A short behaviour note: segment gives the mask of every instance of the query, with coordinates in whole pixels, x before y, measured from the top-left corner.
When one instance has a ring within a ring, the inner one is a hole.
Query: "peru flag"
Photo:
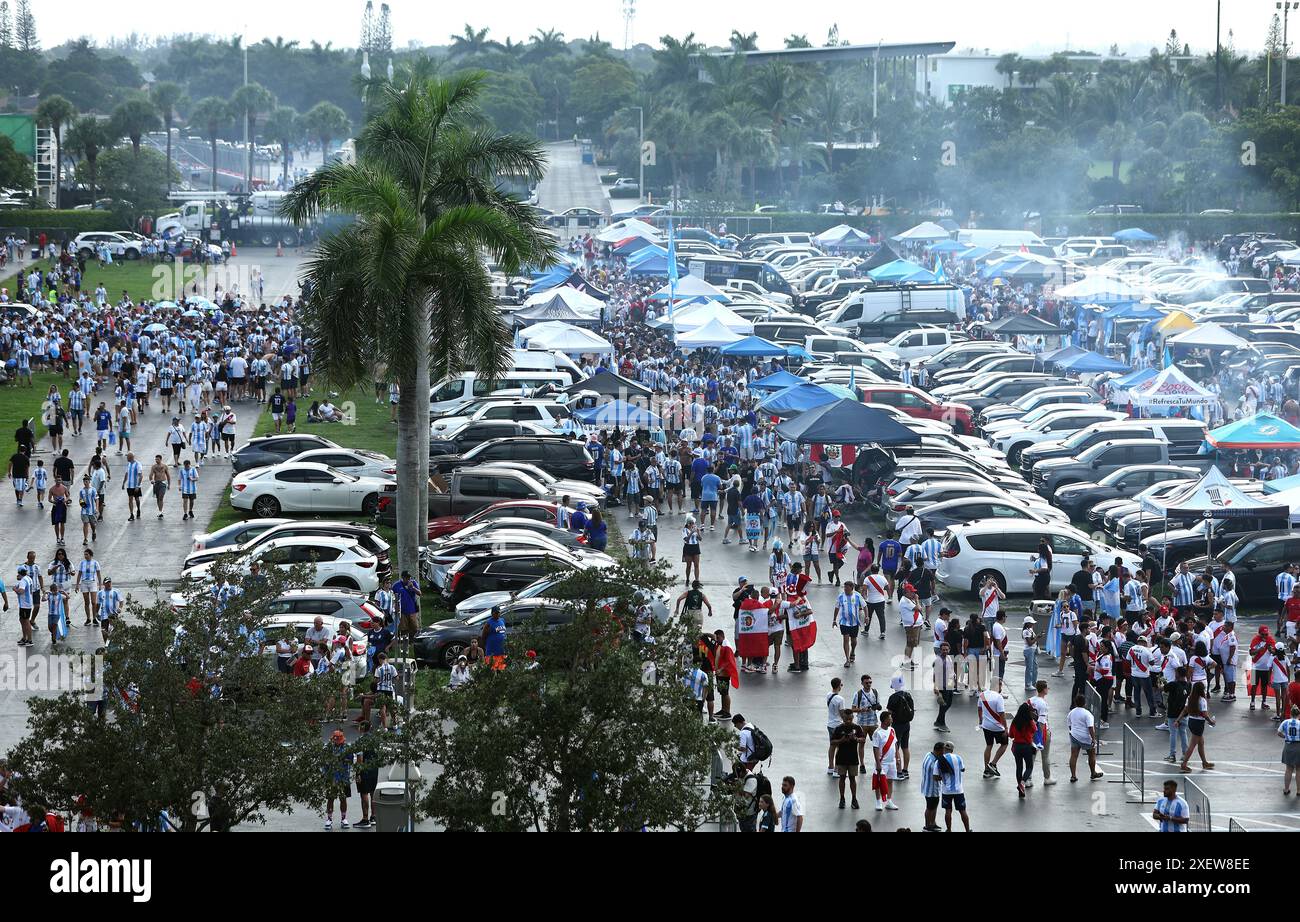
[[[765,658],[769,649],[768,632],[768,610],[765,604],[756,599],[745,599],[740,608],[736,651],[739,656],[750,658]]]
[[[815,644],[817,633],[817,626],[811,607],[801,599],[796,602],[788,611],[787,618],[793,650],[797,653],[812,648]]]

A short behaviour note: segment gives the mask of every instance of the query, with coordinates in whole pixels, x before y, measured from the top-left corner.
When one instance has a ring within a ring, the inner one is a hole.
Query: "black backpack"
[[[891,699],[891,710],[897,722],[911,723],[915,716],[915,711],[913,699],[907,692],[899,691]]]
[[[758,799],[765,795],[771,797],[773,789],[769,779],[760,771],[756,771],[753,776],[756,780],[756,788],[753,795],[755,804],[757,804]]]
[[[760,762],[771,760],[773,753],[773,746],[768,736],[756,726],[749,727],[751,733],[753,748],[753,761]]]

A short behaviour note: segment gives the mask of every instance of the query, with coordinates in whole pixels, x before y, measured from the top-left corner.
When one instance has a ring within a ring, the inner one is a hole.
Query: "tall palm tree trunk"
[[[418,517],[415,531],[412,537],[417,547],[427,543],[427,518],[429,491],[429,467],[430,427],[429,422],[431,321],[429,310],[419,311],[416,328],[417,343],[416,348],[418,361],[415,366],[413,386],[416,411],[411,422],[415,426],[417,441],[416,466],[413,479],[418,487]]]
[[[211,146],[211,191],[217,191],[217,137],[213,135],[210,142]]]

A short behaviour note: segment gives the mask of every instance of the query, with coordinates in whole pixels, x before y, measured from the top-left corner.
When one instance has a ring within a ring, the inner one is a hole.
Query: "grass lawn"
[[[25,385],[0,385],[0,430],[6,433],[6,460],[12,449],[11,434],[19,428],[21,420],[31,418],[36,420],[34,427],[39,448],[46,429],[40,422],[41,406],[50,385],[55,383],[65,396],[70,381],[55,373],[38,373],[33,375],[33,385],[30,389]]]
[[[116,303],[124,290],[137,302],[146,299],[154,300],[177,299],[182,289],[193,292],[193,285],[198,282],[197,293],[204,294],[205,284],[204,268],[194,264],[151,262],[145,260],[121,260],[101,268],[93,261],[88,261],[82,283],[83,290],[91,295],[102,281],[111,303]],[[12,297],[18,293],[16,272],[0,281],[0,287],[7,287]],[[34,265],[44,268],[49,264],[43,259]]]

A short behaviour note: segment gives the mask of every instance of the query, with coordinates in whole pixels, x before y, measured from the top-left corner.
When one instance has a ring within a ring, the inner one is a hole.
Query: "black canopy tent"
[[[1031,314],[1014,314],[992,322],[986,326],[986,330],[997,335],[1011,336],[1018,335],[1032,336],[1039,335],[1062,335],[1065,331],[1038,316]]]
[[[807,411],[778,425],[775,431],[779,437],[803,444],[812,443],[848,445],[874,444],[883,446],[920,444],[920,435],[887,414],[850,398],[842,398],[836,401]]]

